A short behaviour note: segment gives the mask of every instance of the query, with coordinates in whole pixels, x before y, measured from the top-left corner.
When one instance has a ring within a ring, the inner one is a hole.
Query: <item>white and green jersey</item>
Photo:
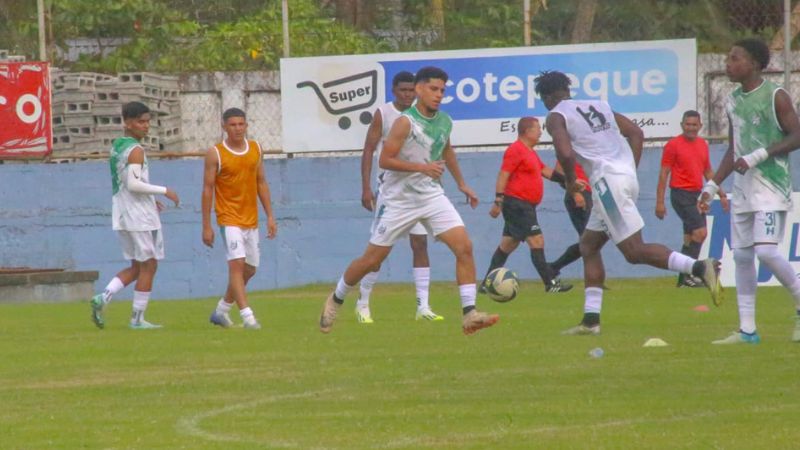
[[[734,161],[760,148],[767,148],[772,144],[783,139],[785,135],[779,124],[775,110],[775,97],[780,87],[772,82],[765,80],[759,87],[749,92],[743,92],[741,86],[732,92],[728,98],[726,109],[733,133],[734,153]],[[791,199],[792,185],[790,163],[788,155],[770,157],[744,174],[734,173],[733,192],[734,196],[733,213],[744,213],[758,211],[783,211],[790,210],[792,206]]]
[[[444,149],[449,139],[452,126],[452,119],[446,113],[439,111],[431,118],[423,116],[415,106],[401,113],[406,118],[410,121],[410,132],[398,155],[399,159],[415,163],[428,163],[441,160]],[[399,204],[405,206],[413,206],[419,203],[444,194],[444,190],[439,180],[435,180],[422,173],[386,170],[381,188],[381,194],[386,204]]]
[[[112,183],[112,230],[133,231],[151,231],[161,229],[161,224],[155,199],[153,195],[132,192],[127,189],[128,158],[132,150],[141,145],[135,138],[126,136],[113,140],[109,159]],[[145,155],[142,166],[141,181],[145,183],[149,182],[148,162]]]

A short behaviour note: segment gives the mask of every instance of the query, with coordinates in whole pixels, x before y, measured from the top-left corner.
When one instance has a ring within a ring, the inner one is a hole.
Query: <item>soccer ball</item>
[[[516,297],[519,288],[518,279],[514,272],[505,268],[501,267],[491,271],[488,275],[484,283],[487,295],[493,300],[499,302],[507,302],[512,300]]]

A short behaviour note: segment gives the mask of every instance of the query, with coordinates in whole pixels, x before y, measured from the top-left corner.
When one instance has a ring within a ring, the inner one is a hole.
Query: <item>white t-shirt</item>
[[[589,179],[592,184],[606,175],[627,175],[636,177],[636,168],[632,150],[626,139],[622,135],[616,122],[613,111],[607,102],[598,100],[580,100],[566,99],[558,103],[550,112],[558,114],[564,117],[567,131],[578,160],[583,167]]]
[[[382,130],[381,138],[377,146],[375,154],[375,165],[377,168],[377,182],[378,188],[380,188],[385,170],[380,168],[379,163],[380,157],[383,147],[383,143],[389,133],[394,122],[401,116],[402,112],[396,108],[393,102],[389,102],[377,108],[377,111],[380,111],[382,120]]]

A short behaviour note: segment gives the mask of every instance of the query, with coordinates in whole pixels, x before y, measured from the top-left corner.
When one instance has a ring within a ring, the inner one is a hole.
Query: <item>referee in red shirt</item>
[[[655,216],[663,220],[667,213],[664,202],[667,179],[669,179],[671,205],[683,223],[683,246],[680,252],[697,260],[702,246],[707,236],[706,217],[697,208],[697,201],[706,180],[713,178],[714,173],[710,166],[708,143],[697,135],[702,127],[700,115],[697,111],[689,110],[683,114],[681,124],[682,134],[669,140],[663,150],[657,191]],[[679,274],[677,287],[704,287],[703,282],[692,275]],[[720,191],[720,199],[724,210],[728,212],[729,206],[725,193]]]
[[[565,292],[571,289],[572,285],[561,282],[555,275],[546,260],[544,252],[544,238],[537,218],[536,207],[541,201],[543,194],[543,176],[555,182],[563,182],[564,177],[542,162],[533,147],[538,142],[542,131],[539,121],[532,117],[524,117],[519,120],[517,127],[518,139],[505,150],[502,165],[496,181],[496,198],[489,215],[495,218],[502,212],[505,223],[500,244],[492,257],[488,273],[504,264],[509,256],[517,247],[521,241],[525,241],[530,248],[531,259],[536,270],[545,284],[545,292]]]

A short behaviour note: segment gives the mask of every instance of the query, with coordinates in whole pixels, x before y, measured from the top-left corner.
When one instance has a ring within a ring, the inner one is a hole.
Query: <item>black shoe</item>
[[[552,280],[550,284],[545,289],[547,293],[553,293],[566,292],[572,289],[573,285],[561,281],[561,280],[557,278]]]
[[[706,287],[705,283],[699,278],[692,275],[685,275],[682,281],[678,285],[678,287],[703,288]]]

